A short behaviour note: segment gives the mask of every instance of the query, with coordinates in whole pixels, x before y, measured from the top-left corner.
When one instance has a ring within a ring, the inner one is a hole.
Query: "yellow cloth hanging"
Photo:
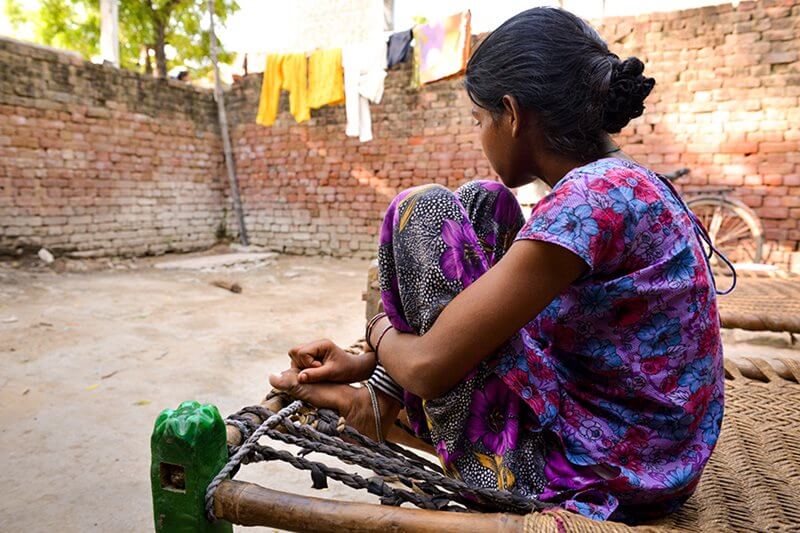
[[[256,122],[261,125],[268,126],[272,125],[276,119],[279,102],[282,76],[281,71],[282,55],[271,54],[267,56],[262,79],[261,96],[260,94],[259,107]]]
[[[258,124],[268,126],[274,124],[277,114],[281,88],[290,92],[289,99],[290,111],[298,123],[306,121],[310,118],[310,112],[308,96],[308,67],[306,58],[304,54],[294,54],[280,55],[270,54],[267,59],[263,76],[259,108],[256,120]]]
[[[282,88],[290,93],[289,102],[290,112],[298,123],[300,123],[310,119],[310,111],[308,95],[308,62],[305,54],[290,54],[283,56],[281,72],[282,72]]]
[[[309,59],[308,69],[309,91],[309,104],[312,109],[317,109],[327,105],[336,105],[344,102],[344,74],[342,68],[342,49],[330,49],[328,50],[314,50]]]

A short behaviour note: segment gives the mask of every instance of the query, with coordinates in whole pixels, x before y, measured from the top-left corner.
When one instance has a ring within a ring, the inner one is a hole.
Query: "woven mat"
[[[739,280],[736,288],[731,294],[717,297],[723,327],[762,331],[770,331],[800,333],[800,281],[793,279],[745,278]],[[721,290],[730,286],[730,279],[720,278],[716,281]]]
[[[795,361],[783,361],[797,381],[782,379],[763,361],[751,359],[761,372],[762,381],[743,377],[734,363],[726,361],[726,409],[721,437],[704,473],[697,491],[679,512],[656,523],[634,527],[607,522],[597,522],[566,511],[533,514],[526,517],[525,531],[546,533],[587,532],[654,532],[681,531],[714,533],[732,531],[800,531],[800,383],[800,364]]]

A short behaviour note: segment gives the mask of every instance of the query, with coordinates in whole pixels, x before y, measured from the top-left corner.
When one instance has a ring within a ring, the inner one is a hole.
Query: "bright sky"
[[[222,36],[227,48],[234,51],[257,50],[269,51],[281,48],[281,44],[290,40],[289,35],[293,30],[292,23],[287,23],[293,15],[294,3],[298,0],[239,0],[241,10],[233,16]],[[493,29],[513,15],[528,8],[543,5],[559,5],[559,1],[537,0],[395,0],[395,28],[399,30],[411,27],[415,16],[424,16],[430,21],[467,9],[472,10],[472,27],[474,32],[481,32]],[[638,0],[563,0],[563,7],[585,18],[598,18],[602,16],[605,4],[605,16],[632,15],[655,11],[686,9],[706,5],[728,3],[717,0]]]
[[[281,44],[289,41],[294,28],[290,21],[296,14],[298,0],[238,0],[241,8],[228,22],[227,27],[220,31],[220,36],[227,49],[234,51],[257,50],[267,51],[281,48]],[[422,16],[432,20],[466,9],[472,9],[472,25],[474,33],[493,29],[509,17],[525,9],[540,5],[558,5],[559,1],[513,0],[395,0],[395,29],[405,29],[411,27],[415,16]],[[718,0],[617,0],[563,0],[564,7],[586,18],[598,18],[604,15],[608,16],[641,14],[646,12],[685,9],[705,5],[724,3]],[[26,35],[15,35],[2,9],[0,13],[0,35],[9,35],[24,39]],[[40,0],[20,0],[27,9],[33,9],[40,4]],[[5,7],[5,0],[0,0],[0,6]]]

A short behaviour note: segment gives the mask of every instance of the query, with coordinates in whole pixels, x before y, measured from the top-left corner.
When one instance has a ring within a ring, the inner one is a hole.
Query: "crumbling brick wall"
[[[0,251],[39,244],[85,254],[136,254],[196,248],[210,244],[228,202],[213,100],[209,92],[80,61],[64,54],[0,39]],[[660,172],[687,166],[693,170],[685,189],[727,184],[764,219],[771,261],[785,265],[798,258],[800,238],[800,9],[799,0],[767,0],[634,17],[608,18],[597,23],[601,33],[620,56],[637,55],[647,63],[647,72],[658,80],[644,116],[636,120],[617,138],[629,153]],[[482,154],[460,78],[420,89],[410,89],[410,65],[389,72],[383,103],[372,106],[375,140],[362,144],[345,136],[344,106],[327,107],[312,113],[312,121],[297,125],[288,113],[285,94],[278,122],[268,129],[255,124],[261,78],[253,74],[236,83],[227,95],[235,155],[249,230],[253,243],[293,253],[374,257],[380,218],[390,199],[402,188],[433,181],[454,188],[468,179],[490,177],[492,172]]]
[[[161,81],[116,68],[92,64],[68,54],[0,38],[0,253],[45,246],[58,253],[69,252],[82,256],[107,255],[134,255],[200,248],[215,243],[215,230],[224,214],[224,178],[214,99],[210,93],[175,81]]]
[[[727,184],[764,219],[772,260],[785,265],[800,240],[800,104],[800,61],[800,2],[788,0],[769,0],[634,17],[610,18],[596,22],[601,33],[620,56],[636,55],[647,63],[647,73],[658,79],[644,116],[632,122],[617,139],[630,154],[659,171],[670,171],[687,165],[693,171],[684,188]],[[375,139],[366,145],[344,136],[344,106],[321,109],[310,122],[297,125],[284,109],[275,125],[266,129],[254,123],[261,78],[251,74],[233,88],[229,97],[235,118],[234,145],[251,234],[254,242],[290,252],[374,256],[377,231],[382,211],[396,192],[405,187],[434,180],[453,188],[467,179],[490,176],[459,79],[434,84],[421,90],[408,89],[410,72],[407,66],[389,73],[384,102],[372,107]]]

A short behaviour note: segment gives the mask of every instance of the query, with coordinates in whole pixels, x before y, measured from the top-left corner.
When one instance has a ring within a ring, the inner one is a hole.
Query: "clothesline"
[[[414,64],[413,86],[417,87],[463,73],[469,55],[471,32],[471,13],[467,10],[436,22],[416,26],[412,29],[392,34],[386,39],[378,39],[337,49],[315,50],[309,53],[269,54],[265,60],[257,123],[268,127],[276,121],[281,90],[289,91],[289,110],[299,124],[310,119],[310,110],[329,105],[345,104],[346,122],[346,135],[359,138],[362,143],[372,139],[370,103],[380,103],[383,94],[386,69],[409,60],[413,54]],[[411,54],[412,39],[417,43]]]

